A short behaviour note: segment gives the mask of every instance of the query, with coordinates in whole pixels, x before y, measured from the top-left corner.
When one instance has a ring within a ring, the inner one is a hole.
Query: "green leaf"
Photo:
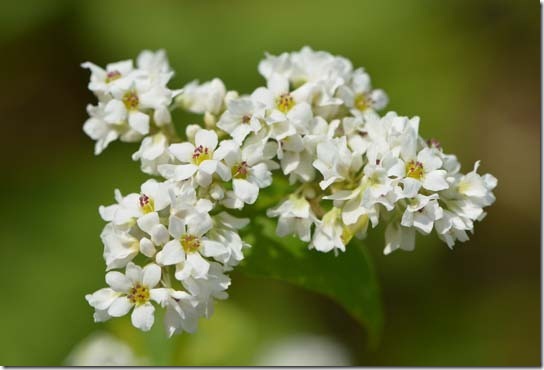
[[[275,221],[261,216],[254,219],[251,234],[245,238],[253,244],[240,270],[250,276],[267,277],[285,281],[324,295],[332,299],[341,305],[359,322],[367,329],[370,347],[375,347],[379,340],[383,324],[383,316],[377,279],[374,273],[369,256],[360,242],[353,240],[347,247],[345,253],[340,252],[337,257],[332,253],[324,253],[308,249],[306,244],[292,237],[282,238],[275,235]]]

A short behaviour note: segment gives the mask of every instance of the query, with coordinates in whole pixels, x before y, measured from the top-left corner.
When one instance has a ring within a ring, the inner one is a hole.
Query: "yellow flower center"
[[[121,77],[121,73],[119,71],[115,70],[107,73],[105,82],[108,83],[109,83],[120,78]]]
[[[292,109],[295,104],[293,97],[288,93],[286,93],[279,96],[276,101],[277,109],[284,113],[286,113],[290,110]]]
[[[354,105],[358,110],[363,111],[369,108],[372,104],[371,100],[369,98],[366,94],[362,93],[359,94],[355,96]]]
[[[127,110],[134,110],[138,108],[139,103],[139,99],[137,95],[134,91],[129,91],[123,95],[122,100]]]
[[[409,177],[419,180],[423,177],[424,171],[423,165],[421,162],[417,162],[413,160],[409,162],[408,162],[406,166],[406,176]]]
[[[246,179],[248,175],[249,169],[249,167],[246,161],[244,161],[236,165],[231,168],[231,173],[233,178],[242,179]]]
[[[195,252],[199,249],[200,245],[200,240],[197,236],[190,234],[183,234],[180,241],[183,248],[186,253],[191,253]]]
[[[251,119],[251,116],[249,115],[244,115],[242,118],[242,123],[247,124],[249,124]]]
[[[201,145],[197,146],[199,147],[196,147],[193,153],[192,158],[194,164],[199,165],[204,161],[206,160],[210,160],[212,157],[212,151],[208,148]]]
[[[149,197],[145,194],[142,194],[139,198],[139,205],[145,215],[154,211],[154,203],[153,199]]]
[[[127,297],[133,304],[137,305],[141,305],[149,301],[150,295],[149,288],[145,286],[138,284],[136,284],[130,291]]]

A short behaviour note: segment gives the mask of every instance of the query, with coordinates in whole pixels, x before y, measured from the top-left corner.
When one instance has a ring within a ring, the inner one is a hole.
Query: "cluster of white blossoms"
[[[388,99],[383,91],[372,87],[369,75],[362,68],[354,69],[350,60],[305,47],[301,51],[267,56],[257,67],[267,82],[247,96],[228,90],[219,78],[202,84],[191,82],[180,90],[170,90],[166,85],[173,75],[164,52],[143,51],[135,62],[125,61],[108,65],[105,70],[90,63],[82,64],[92,72],[89,88],[99,99],[98,105],[87,108],[90,116],[83,129],[96,142],[95,153],[99,153],[113,140],[142,142],[132,159],[141,161],[141,171],[162,178],[145,181],[139,192],[123,196],[117,189],[114,204],[100,209],[100,214],[107,223],[101,235],[107,269],[106,281],[109,286],[87,296],[88,303],[95,308],[95,321],[101,321],[131,313],[133,326],[148,331],[153,324],[155,304],[166,309],[164,323],[168,334],[195,331],[199,317],[212,315],[214,299],[226,299],[230,280],[227,273],[244,258],[245,243],[238,233],[250,220],[235,217],[244,206],[254,204],[263,188],[273,185],[273,177],[287,179],[292,188],[266,216],[278,218],[276,231],[279,236],[294,235],[319,252],[343,251],[353,237],[364,238],[370,226],[385,225],[386,254],[398,249],[414,250],[416,231],[426,235],[433,231],[451,248],[456,241],[466,241],[476,222],[486,216],[483,208],[495,202],[493,191],[498,181],[491,175],[477,174],[478,162],[468,174],[461,173],[457,157],[444,153],[437,140],[424,141],[418,134],[419,118],[400,117],[392,111],[382,116],[376,112],[386,106]],[[179,140],[169,113],[176,108],[202,115],[202,125],[186,125],[186,141]]]

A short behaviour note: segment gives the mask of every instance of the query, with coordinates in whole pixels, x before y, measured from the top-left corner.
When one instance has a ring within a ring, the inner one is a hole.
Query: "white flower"
[[[129,127],[126,123],[120,122],[110,123],[105,120],[106,113],[104,103],[100,103],[96,106],[88,105],[87,110],[89,117],[85,122],[83,128],[84,132],[91,138],[96,141],[94,150],[94,154],[97,155],[101,153],[110,143],[118,139],[127,142],[134,142],[142,139],[142,135],[138,132]]]
[[[125,228],[115,227],[112,223],[108,223],[104,228],[100,236],[104,246],[104,251],[103,255],[106,265],[107,270],[125,267],[138,253],[140,249],[140,244],[138,240],[128,232]]]
[[[167,297],[163,302],[163,306],[166,307],[166,312],[164,320],[164,325],[169,338],[170,336],[184,332],[195,333],[197,328],[199,315],[195,307],[197,304],[195,298],[186,292],[169,289],[169,293]]]
[[[183,88],[183,92],[178,96],[177,101],[184,109],[194,113],[209,113],[217,116],[223,108],[226,91],[224,83],[219,79],[216,78],[200,85],[199,86],[198,81],[194,81],[188,84]]]
[[[99,212],[102,218],[106,221],[110,221],[117,225],[125,225],[133,222],[138,218],[151,213],[160,211],[167,207],[170,203],[169,190],[171,184],[165,183],[160,183],[153,179],[151,179],[142,184],[140,194],[132,193],[123,198],[119,190],[115,189],[115,198],[118,203],[106,207],[100,205]]]
[[[88,88],[97,95],[100,99],[105,99],[106,95],[110,94],[113,87],[128,88],[132,81],[133,63],[131,59],[119,62],[108,64],[104,70],[102,68],[90,62],[86,62],[81,65],[81,67],[91,70],[91,76]]]
[[[253,132],[254,133],[260,130],[262,126],[260,120],[264,118],[264,105],[249,98],[231,99],[227,104],[227,109],[222,115],[216,126],[230,134],[233,139],[239,144],[241,145],[247,135]]]
[[[169,150],[172,155],[183,164],[177,165],[160,165],[158,168],[159,172],[166,178],[172,178],[178,181],[185,180],[195,175],[197,183],[201,186],[206,187],[210,185],[212,181],[212,176],[217,172],[224,181],[230,178],[228,171],[220,161],[224,155],[224,151],[221,150],[215,151],[218,143],[218,139],[217,135],[214,131],[206,130],[199,130],[195,136],[195,144],[188,142],[170,145]]]
[[[167,112],[167,108],[172,99],[172,92],[165,87],[152,84],[151,81],[145,81],[135,80],[128,88],[116,88],[112,90],[111,94],[113,98],[106,103],[104,120],[111,124],[117,124],[127,122],[130,127],[135,131],[143,135],[148,134],[150,129],[150,111],[154,110],[160,113],[154,116],[159,119],[158,125],[169,122],[169,115]]]
[[[201,228],[186,224],[184,220],[175,216],[170,216],[168,231],[174,239],[166,243],[161,251],[156,254],[156,262],[163,266],[176,265],[176,271],[175,275],[176,279],[182,281],[191,276],[204,279],[208,274],[210,262],[203,257],[211,257],[220,256],[226,253],[226,247],[222,244],[216,241],[209,239],[206,234],[207,230]]]
[[[168,150],[168,138],[162,133],[160,132],[152,136],[148,136],[144,138],[140,146],[139,150],[132,155],[132,160],[141,160],[141,168],[142,172],[153,175],[158,175],[158,166],[169,162],[171,158],[170,152]]]
[[[276,234],[281,237],[296,234],[301,241],[309,242],[311,238],[311,227],[316,219],[315,216],[311,210],[309,202],[304,197],[293,195],[276,207],[267,210],[267,217],[279,217],[276,230]]]
[[[296,133],[297,128],[305,128],[313,117],[310,105],[306,101],[308,98],[307,91],[300,89],[290,92],[288,79],[275,75],[268,82],[268,88],[262,87],[257,89],[252,93],[251,98],[265,106],[266,112],[265,120],[269,126],[270,130],[270,137],[279,140]]]
[[[348,149],[345,137],[331,139],[318,144],[317,147],[317,159],[313,162],[313,166],[321,173],[324,179],[318,184],[323,190],[330,186],[334,182],[349,180],[352,173],[358,171],[362,165],[362,160],[361,156],[356,155]]]
[[[171,69],[168,60],[165,50],[159,50],[155,52],[148,50],[144,50],[137,56],[137,66],[139,70],[145,74],[145,77],[150,79],[154,83],[161,85],[165,85],[170,80],[174,73]]]
[[[234,193],[238,199],[247,204],[253,204],[256,200],[259,193],[259,189],[269,186],[272,182],[272,175],[266,163],[262,161],[265,157],[266,145],[264,141],[253,144],[249,144],[240,149],[234,141],[224,142],[226,150],[226,154],[224,158],[224,162],[229,169],[232,176],[232,184]]]
[[[196,309],[204,316],[208,318],[213,314],[214,310],[213,304],[215,299],[223,300],[229,297],[226,291],[232,282],[229,277],[223,273],[223,268],[219,263],[211,262],[207,277],[204,279],[191,276],[182,281],[183,285],[188,291],[192,295],[194,296],[197,303]]]
[[[87,295],[86,298],[90,305],[96,309],[101,319],[106,319],[110,317],[120,317],[125,315],[134,307],[131,317],[132,324],[137,328],[146,331],[150,330],[154,322],[154,307],[149,300],[161,303],[164,299],[165,294],[169,294],[165,288],[155,288],[159,283],[161,276],[161,271],[160,267],[154,264],[150,264],[142,268],[132,263],[128,263],[125,274],[115,271],[108,272],[106,275],[106,281],[110,287],[102,289],[92,294]]]
[[[370,109],[380,110],[386,106],[388,102],[388,98],[384,91],[379,89],[373,91],[372,89],[369,75],[362,68],[358,68],[353,73],[348,84],[340,86],[338,90],[338,94],[341,98],[346,106],[351,109],[354,114]]]
[[[405,174],[406,178],[402,180],[406,188],[410,189],[411,192],[418,192],[420,187],[432,191],[440,191],[448,188],[449,186],[446,180],[447,171],[441,169],[442,161],[435,149],[428,148],[424,148],[417,154],[417,158],[405,160]]]
[[[401,225],[405,227],[413,227],[415,228],[424,234],[429,234],[432,230],[434,222],[443,217],[443,210],[438,204],[437,199],[440,197],[436,193],[429,196],[418,194],[410,200],[402,217]]]
[[[321,252],[328,252],[332,250],[338,250],[345,251],[345,244],[344,240],[346,239],[345,228],[341,220],[340,213],[341,215],[341,210],[337,208],[333,208],[323,216],[322,220],[317,220],[316,227],[311,243],[309,245],[309,249],[315,249]]]
[[[251,246],[243,241],[238,233],[238,230],[244,227],[249,223],[249,219],[245,218],[237,218],[225,212],[221,212],[213,218],[214,225],[207,234],[207,238],[224,246],[224,252],[214,256],[214,259],[224,264],[225,269],[229,269],[233,266],[236,266],[244,257],[243,248]]]

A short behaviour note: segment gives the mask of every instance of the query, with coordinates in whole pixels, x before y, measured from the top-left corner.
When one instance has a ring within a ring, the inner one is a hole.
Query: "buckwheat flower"
[[[441,169],[442,161],[434,149],[424,148],[418,153],[416,158],[405,160],[405,178],[403,181],[404,185],[416,191],[421,187],[431,191],[438,191],[447,189],[449,185],[446,180],[446,171]]]
[[[118,139],[121,134],[126,130],[126,126],[119,124],[111,124],[105,121],[105,107],[103,103],[100,103],[96,106],[88,105],[87,110],[89,117],[85,122],[83,128],[84,132],[92,139],[96,141],[93,154],[98,155],[112,142]],[[139,134],[133,138],[138,139]]]
[[[148,136],[144,138],[137,152],[133,153],[132,158],[134,161],[141,160],[141,168],[142,172],[153,175],[158,175],[158,166],[160,165],[169,163],[172,158],[168,149],[169,144],[168,139],[162,132],[160,132],[152,136]]]
[[[228,298],[228,294],[226,291],[231,284],[231,280],[227,275],[223,273],[223,268],[218,262],[211,262],[208,273],[207,278],[197,278],[193,276],[190,276],[182,281],[183,285],[192,296],[194,296],[197,303],[196,308],[200,314],[207,318],[211,317],[214,311],[214,299],[223,300]]]
[[[214,115],[218,115],[223,109],[224,101],[226,94],[226,89],[224,84],[220,79],[216,78],[212,80],[199,85],[196,80],[184,86],[181,93],[176,99],[176,101],[182,108],[194,113],[201,114],[208,113]]]
[[[163,288],[155,288],[159,282],[161,277],[161,271],[160,267],[154,264],[150,264],[142,268],[132,263],[128,263],[125,274],[115,271],[108,272],[106,275],[106,281],[110,287],[102,289],[92,294],[86,296],[87,301],[98,311],[102,311],[103,317],[120,317],[126,315],[132,308],[131,320],[133,325],[140,330],[147,331],[151,328],[154,322],[154,307],[150,301],[152,300],[159,303],[164,300],[167,290]]]
[[[224,265],[225,269],[230,269],[231,267],[235,266],[244,258],[243,251],[244,248],[250,247],[250,245],[242,240],[238,232],[241,229],[249,223],[249,219],[245,218],[237,218],[223,211],[213,217],[213,226],[207,234],[209,240],[214,241],[225,247],[223,253],[214,256],[213,258]]]
[[[117,225],[123,225],[134,222],[137,219],[147,214],[160,211],[167,207],[170,203],[169,190],[171,184],[165,183],[160,183],[153,179],[149,179],[141,185],[141,194],[131,193],[124,198],[118,189],[115,190],[115,199],[118,203],[106,207],[100,205],[99,212],[102,218],[106,221],[110,221]]]
[[[473,170],[460,178],[457,184],[457,191],[461,194],[469,198],[480,205],[482,208],[490,205],[495,202],[495,197],[491,191],[497,186],[497,180],[494,176],[487,174],[482,176],[477,173],[480,164],[478,160],[474,166]]]
[[[140,250],[140,241],[129,233],[129,229],[120,227],[115,227],[112,223],[108,223],[104,228],[100,236],[104,247],[103,257],[106,263],[106,269],[108,270],[125,267],[138,253]]]
[[[186,292],[169,289],[169,293],[166,300],[162,303],[166,308],[166,313],[164,319],[164,324],[168,337],[184,332],[193,333],[197,330],[199,314],[195,308],[197,303],[194,297]]]
[[[435,222],[435,227],[438,237],[445,242],[451,250],[457,241],[464,242],[469,240],[468,236],[467,231],[472,230],[472,226],[466,223],[460,215],[459,215],[446,209],[443,212],[443,217]]]
[[[435,221],[443,217],[443,210],[438,204],[437,200],[439,195],[435,193],[428,196],[417,194],[415,198],[410,199],[402,218],[401,225],[405,227],[413,227],[424,234],[429,234],[432,230]]]
[[[80,66],[91,71],[90,81],[88,87],[101,100],[106,99],[106,96],[111,93],[112,89],[116,87],[124,89],[128,88],[132,82],[133,63],[131,59],[119,62],[108,64],[105,69],[102,68],[90,62],[85,62]]]
[[[319,184],[323,190],[330,186],[332,183],[349,179],[352,174],[360,169],[362,165],[362,158],[351,152],[347,147],[346,137],[335,138],[322,142],[317,145],[317,159],[313,162],[313,166],[322,174],[323,179]]]
[[[158,170],[164,177],[173,179],[177,181],[185,180],[195,175],[196,180],[199,185],[205,187],[209,186],[212,181],[212,176],[217,172],[226,182],[230,177],[220,162],[223,156],[223,151],[220,150],[216,151],[218,140],[217,134],[214,131],[202,129],[195,134],[195,144],[188,142],[178,143],[170,145],[169,150],[172,155],[183,164],[177,165],[169,165],[169,164],[158,166]]]
[[[233,139],[239,144],[241,145],[248,134],[257,132],[262,128],[261,119],[264,119],[264,105],[251,99],[252,98],[245,98],[233,99],[227,103],[227,109],[222,115],[217,124],[217,127],[230,134]]]
[[[258,88],[252,93],[251,98],[256,101],[262,103],[266,109],[266,115],[265,120],[270,127],[271,132],[270,136],[275,139],[280,139],[296,133],[296,127],[302,127],[306,126],[313,116],[310,105],[306,102],[308,98],[308,91],[302,88],[291,92],[289,89],[289,83],[287,79],[277,75],[272,77],[268,82],[267,88],[263,87]]]
[[[211,263],[203,257],[212,257],[221,255],[225,253],[225,247],[221,244],[208,238],[206,234],[207,230],[203,230],[186,224],[183,219],[172,215],[169,220],[169,232],[173,239],[166,243],[161,251],[156,254],[156,262],[163,266],[176,265],[176,271],[175,275],[176,279],[182,281],[189,276],[193,276],[197,278],[206,278]]]
[[[388,98],[384,91],[380,89],[373,90],[371,84],[369,75],[361,68],[354,71],[348,84],[340,86],[338,90],[338,94],[341,98],[346,106],[351,109],[352,113],[355,115],[368,109],[380,110],[386,106],[388,102]]]
[[[259,189],[269,186],[272,182],[272,175],[266,163],[262,161],[263,157],[258,154],[264,152],[266,143],[262,142],[262,145],[248,145],[241,149],[238,146],[233,140],[229,143],[225,141],[225,146],[229,148],[226,152],[224,159],[225,164],[230,170],[232,177],[232,184],[234,193],[238,199],[247,204],[253,204],[256,200],[259,193]]]
[[[164,87],[152,85],[150,81],[143,81],[135,80],[129,87],[113,89],[111,93],[113,98],[106,103],[105,110],[105,121],[112,124],[126,122],[132,129],[141,134],[145,135],[149,133],[150,125],[150,110],[161,110],[163,113],[165,108],[169,105],[172,99],[172,92]]]
[[[316,218],[310,207],[309,203],[304,197],[295,195],[294,194],[289,196],[289,198],[276,207],[267,210],[267,217],[279,217],[276,230],[276,234],[281,237],[289,235],[297,235],[300,240],[307,242],[309,242],[311,238],[311,227],[316,219]]]
[[[322,117],[316,116],[309,122],[309,131],[305,133],[302,137],[304,148],[297,156],[294,156],[294,161],[288,161],[283,166],[289,170],[289,181],[292,185],[297,182],[308,182],[313,181],[316,171],[312,164],[316,156],[316,148],[318,144],[332,138],[336,129],[339,120],[332,121],[329,125]],[[291,171],[291,164],[294,168],[293,162],[296,164],[296,168]]]
[[[158,50],[155,52],[148,50],[144,50],[137,56],[136,63],[137,67],[141,72],[145,72],[145,77],[150,79],[154,83],[161,85],[165,85],[171,78],[174,74],[170,67],[166,53],[164,50]]]
[[[373,141],[370,137],[364,121],[361,117],[344,117],[341,122],[341,128],[343,135],[347,137],[347,142],[348,146],[353,152],[358,154],[363,155],[367,150],[373,143]]]
[[[316,227],[312,240],[308,247],[311,249],[315,249],[321,252],[328,252],[332,250],[338,250],[345,251],[345,244],[349,241],[347,231],[341,220],[341,210],[338,208],[333,208],[325,214],[321,220],[317,220]]]

